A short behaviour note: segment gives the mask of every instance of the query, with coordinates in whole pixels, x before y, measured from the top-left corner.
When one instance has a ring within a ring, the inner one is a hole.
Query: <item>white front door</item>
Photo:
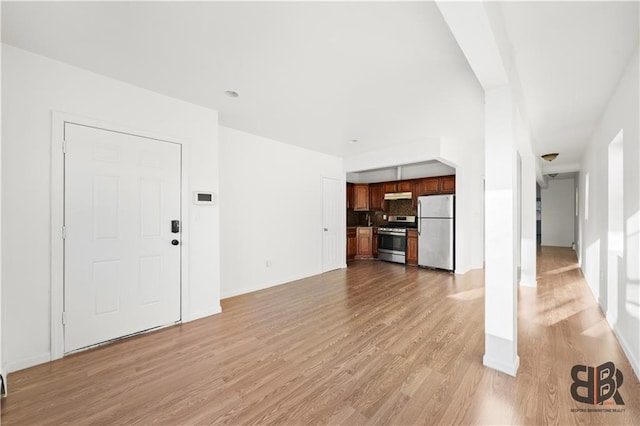
[[[344,263],[346,254],[340,249],[341,245],[340,233],[345,233],[345,224],[340,223],[341,214],[340,216],[339,200],[342,199],[341,182],[337,180],[328,178],[323,178],[323,258],[322,263],[324,272],[340,268]]]
[[[65,123],[65,172],[64,315],[64,351],[68,352],[149,329],[177,322],[181,317],[180,303],[181,233],[172,228],[172,222],[181,220],[181,145],[102,129]]]

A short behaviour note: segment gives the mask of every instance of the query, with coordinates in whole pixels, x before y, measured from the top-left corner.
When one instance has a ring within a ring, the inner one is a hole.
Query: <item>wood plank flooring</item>
[[[352,262],[348,268],[223,301],[223,314],[139,336],[9,375],[9,396],[2,401],[2,423],[8,425],[65,424],[156,424],[179,425],[202,424],[348,424],[638,424],[640,420],[640,384],[586,286],[571,249],[543,248],[539,255],[538,289],[521,288],[519,292],[519,351],[521,365],[516,378],[483,367],[484,337],[484,294],[482,270],[461,276],[375,261]],[[625,402],[621,412],[571,412],[605,407],[578,403],[570,396],[570,368],[575,364],[597,365],[610,360],[625,374],[620,392]]]

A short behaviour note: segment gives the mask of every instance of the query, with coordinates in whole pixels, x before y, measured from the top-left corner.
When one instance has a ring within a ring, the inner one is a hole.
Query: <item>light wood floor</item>
[[[223,314],[119,342],[9,375],[9,398],[2,400],[2,423],[8,425],[57,424],[392,424],[627,424],[640,423],[640,385],[586,286],[571,250],[543,248],[540,254],[538,289],[521,288],[519,295],[519,350],[521,365],[516,378],[483,367],[484,290],[481,270],[460,276],[374,261],[353,262],[348,268],[223,301]],[[571,412],[577,408],[598,408],[573,401],[570,395],[570,368],[575,364],[597,365],[610,360],[625,374],[620,392],[625,401],[624,412]]]

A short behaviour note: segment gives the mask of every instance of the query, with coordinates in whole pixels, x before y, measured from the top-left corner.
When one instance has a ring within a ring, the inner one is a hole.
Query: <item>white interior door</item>
[[[179,321],[181,316],[180,305],[181,232],[175,233],[171,221],[180,219],[181,147],[177,144],[74,124],[65,123],[65,175],[64,316],[65,353],[70,351]]]
[[[340,214],[339,201],[342,197],[341,182],[337,180],[323,177],[323,272],[340,268],[344,262],[343,257],[346,255],[340,250],[341,244],[340,233],[344,233],[344,224],[340,224]]]

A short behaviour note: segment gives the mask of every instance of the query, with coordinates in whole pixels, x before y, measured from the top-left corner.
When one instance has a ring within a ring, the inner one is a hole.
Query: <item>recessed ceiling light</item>
[[[359,139],[351,139],[350,142],[355,143],[359,142]]]
[[[239,95],[238,92],[231,90],[227,90],[223,93],[227,96],[232,98],[236,98],[240,96]]]

